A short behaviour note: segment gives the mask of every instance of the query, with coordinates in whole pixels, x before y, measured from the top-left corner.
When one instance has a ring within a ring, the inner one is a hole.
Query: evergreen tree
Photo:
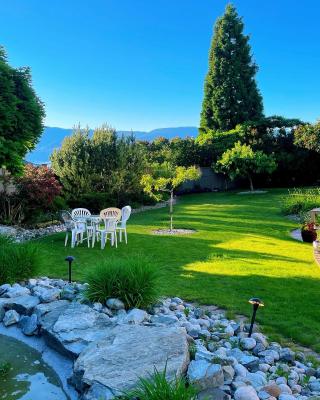
[[[200,126],[200,131],[204,132],[208,130],[218,130],[223,131],[233,129],[236,125],[245,121],[258,119],[262,117],[263,113],[263,109],[262,98],[257,87],[255,76],[258,68],[252,59],[248,36],[243,34],[244,25],[234,6],[230,4],[226,8],[224,15],[218,19],[215,25],[213,38],[209,55],[209,69],[205,80],[204,91],[204,98],[202,108]]]
[[[42,133],[43,128],[44,108],[42,103],[37,96],[32,86],[31,80],[31,76],[29,68],[12,68],[7,62],[6,53],[0,45],[0,167],[4,167],[10,172],[14,174],[23,172],[23,160],[27,152],[33,149]]]

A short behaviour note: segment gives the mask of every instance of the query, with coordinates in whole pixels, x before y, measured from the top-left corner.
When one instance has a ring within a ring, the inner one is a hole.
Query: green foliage
[[[79,125],[71,136],[65,138],[60,149],[56,149],[51,156],[52,166],[53,170],[60,180],[63,185],[66,196],[72,200],[78,200],[80,195],[93,193],[104,193],[107,199],[112,199],[112,202],[120,206],[129,201],[139,193],[143,193],[140,184],[140,179],[143,173],[145,166],[145,160],[142,148],[133,137],[118,137],[115,130],[104,124],[103,126],[94,130],[92,137],[90,137],[89,129],[82,129]]]
[[[250,189],[253,190],[252,177],[253,174],[259,174],[264,173],[271,174],[276,168],[276,164],[273,156],[267,155],[261,151],[254,152],[250,146],[237,142],[232,149],[226,151],[214,166],[217,172],[220,172],[228,175],[232,180],[238,177],[248,177],[250,184]]]
[[[43,119],[45,115],[44,108],[42,103],[37,96],[32,86],[30,68],[13,68],[8,64],[6,54],[4,48],[0,46],[0,145],[0,166],[5,168],[13,174],[18,174],[22,172],[23,168],[23,160],[26,154],[35,147],[42,133],[43,127]]]
[[[303,147],[309,150],[313,150],[319,153],[320,153],[320,121],[318,121],[314,124],[307,124],[298,126],[298,127],[295,131],[295,144],[299,146]]]
[[[118,298],[124,302],[126,308],[145,308],[153,304],[158,298],[158,273],[151,261],[143,256],[136,256],[133,258],[125,258],[119,259],[114,257],[110,257],[101,264],[90,270],[86,277],[86,281],[90,284],[86,294],[87,298],[91,301],[98,301],[104,303],[107,298]]]
[[[0,193],[0,222],[12,224],[24,222],[28,224],[36,221],[43,216],[54,210],[54,202],[56,198],[61,192],[62,188],[51,169],[45,166],[41,166],[37,167],[27,163],[24,168],[22,176],[18,176],[11,180],[15,187],[15,191],[12,193],[6,189]]]
[[[150,170],[148,174],[144,174],[141,179],[141,183],[146,193],[158,200],[162,199],[162,193],[165,192],[170,193],[170,230],[173,230],[173,195],[175,190],[183,183],[189,180],[196,180],[200,178],[201,174],[199,169],[194,166],[188,167],[176,166],[168,162],[160,164],[155,163],[150,166]]]
[[[28,242],[20,244],[14,242],[9,238],[5,236],[0,236],[0,284],[18,282],[35,276],[39,269],[41,262],[38,245],[35,243]]]
[[[134,400],[132,399],[146,400],[196,400],[198,391],[192,386],[186,386],[185,379],[176,377],[169,381],[166,377],[166,367],[163,372],[159,372],[155,367],[154,373],[147,378],[140,378],[137,388],[125,394],[122,398],[124,400]]]
[[[282,197],[282,212],[285,214],[301,214],[310,211],[312,208],[319,207],[320,201],[320,188],[314,188],[312,189],[298,189],[288,190],[288,193]]]
[[[249,37],[243,34],[244,25],[234,6],[230,4],[226,8],[224,15],[216,21],[211,47],[209,54],[209,70],[205,80],[204,91],[204,98],[202,108],[200,126],[200,133],[210,129],[223,131],[233,129],[236,125],[245,121],[258,119],[262,117],[263,111],[262,98],[257,87],[255,77],[258,67],[252,60],[251,51],[249,43]]]

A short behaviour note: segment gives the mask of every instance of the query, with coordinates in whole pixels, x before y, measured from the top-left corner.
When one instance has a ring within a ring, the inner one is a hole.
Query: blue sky
[[[15,66],[29,65],[32,69],[34,87],[46,106],[46,124],[50,126],[71,127],[78,122],[93,127],[107,121],[118,129],[148,130],[165,127],[198,125],[203,91],[203,82],[207,69],[207,59],[214,20],[223,13],[227,1],[218,0],[53,0],[0,0],[0,43],[6,48],[10,63]],[[320,4],[319,0],[281,0],[277,1],[237,0],[233,2],[244,19],[246,32],[250,34],[254,57],[260,68],[257,78],[264,100],[266,115],[277,114],[314,121],[320,116],[320,39],[319,20]]]

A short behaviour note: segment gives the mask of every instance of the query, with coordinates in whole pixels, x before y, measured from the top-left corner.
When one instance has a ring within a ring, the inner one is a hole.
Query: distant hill
[[[26,160],[33,163],[38,164],[47,163],[54,148],[60,147],[64,138],[72,133],[72,129],[68,129],[55,127],[45,127],[44,131],[39,143],[34,150],[27,155]],[[151,141],[160,136],[170,139],[177,137],[183,138],[188,137],[196,137],[198,134],[198,128],[194,127],[174,127],[172,128],[163,128],[155,129],[149,132],[139,131],[133,131],[133,133],[138,140],[142,140]],[[118,131],[119,134],[130,135],[132,131]]]

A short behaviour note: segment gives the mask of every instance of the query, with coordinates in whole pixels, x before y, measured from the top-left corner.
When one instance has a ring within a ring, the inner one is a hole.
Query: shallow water
[[[0,399],[13,400],[66,400],[69,398],[62,389],[60,380],[54,371],[43,361],[39,352],[19,341],[15,339],[0,335],[0,364],[4,362],[9,362],[11,367],[9,373],[4,376],[0,376]]]

